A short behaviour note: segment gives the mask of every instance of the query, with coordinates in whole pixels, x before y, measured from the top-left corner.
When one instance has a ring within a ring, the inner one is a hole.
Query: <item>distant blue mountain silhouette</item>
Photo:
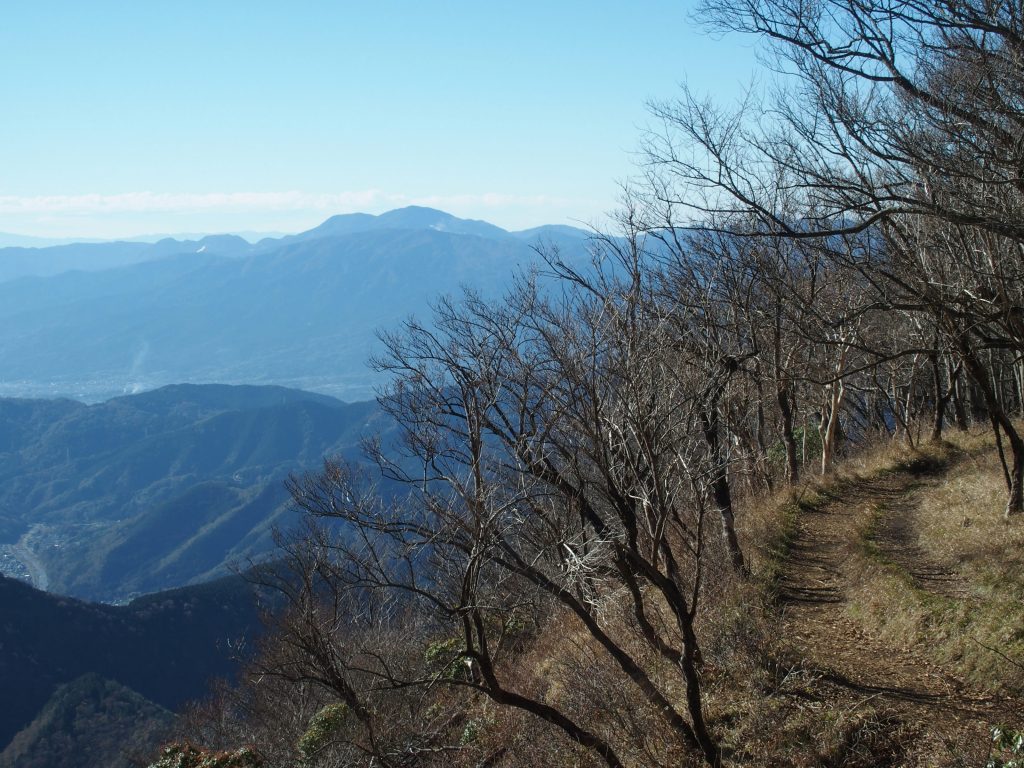
[[[555,245],[563,259],[586,260],[587,233],[567,227],[545,227],[513,234],[485,222],[463,220],[434,209],[410,207],[375,216],[356,214],[333,217],[316,228],[297,235],[252,244],[234,236],[210,236],[197,241],[89,244],[40,249],[0,249],[0,395],[80,397],[93,400],[178,382],[277,384],[324,392],[347,399],[368,399],[378,381],[364,365],[377,346],[375,331],[392,327],[411,313],[426,318],[432,301],[468,285],[486,295],[501,295],[516,272],[538,262],[537,244]],[[50,268],[55,274],[3,278],[29,257],[36,269]]]

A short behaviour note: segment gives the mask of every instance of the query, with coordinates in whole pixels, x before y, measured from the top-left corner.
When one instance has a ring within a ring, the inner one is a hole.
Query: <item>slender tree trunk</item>
[[[767,450],[765,440],[766,424],[763,394],[763,389],[759,381],[757,388],[758,392],[757,413],[757,431],[755,436],[757,451],[757,458],[756,465],[762,474],[766,489],[771,494],[774,490],[774,484],[771,471],[767,457]]]
[[[683,655],[680,661],[680,668],[686,684],[687,707],[691,718],[694,733],[705,761],[716,768],[721,765],[721,754],[718,746],[708,731],[703,712],[700,678],[695,656],[699,653],[696,635],[690,622],[684,621],[679,623],[683,641]]]
[[[944,415],[949,396],[948,392],[944,392],[939,358],[937,353],[929,353],[932,372],[934,406],[930,442],[936,443],[941,442],[944,423]]]
[[[930,357],[932,362],[933,384],[935,395],[935,403],[932,430],[930,438],[931,442],[941,442],[946,410],[952,401],[954,408],[954,419],[959,430],[966,430],[966,415],[957,411],[962,409],[962,402],[957,398],[958,381],[962,365],[959,363],[952,369],[940,365],[940,360],[937,353],[932,353]],[[943,392],[943,373],[944,368],[949,375],[948,384]]]
[[[1019,409],[1018,413],[1024,417],[1024,359],[1017,360],[1017,364],[1014,368],[1014,375],[1017,380],[1017,402]]]
[[[831,391],[827,406],[827,414],[823,411],[819,427],[819,433],[822,445],[821,470],[822,475],[827,474],[832,465],[839,428],[839,413],[843,395],[843,386],[841,382],[836,382],[831,385]]]
[[[961,364],[957,364],[954,368],[951,360],[947,360],[947,369],[949,380],[949,390],[952,394],[953,414],[958,431],[967,431],[969,424],[966,405],[965,406],[964,384],[960,374]]]
[[[1002,372],[1001,367],[998,363],[993,350],[989,348],[988,353],[988,370],[990,373],[989,379],[993,390],[995,394],[995,399],[1000,411],[1005,413],[1007,410],[1005,403],[1005,391],[1002,380]]]
[[[835,379],[830,386],[829,396],[822,412],[819,428],[822,446],[821,474],[827,474],[833,463],[836,444],[840,429],[839,416],[845,391],[842,376],[850,347],[845,345],[840,352],[835,369]]]
[[[805,416],[801,441],[801,464],[806,467],[807,459],[807,438],[809,427],[808,420]]]
[[[597,753],[609,768],[623,768],[623,763],[610,745],[596,734],[578,725],[558,710],[544,703],[501,688],[495,678],[494,685],[482,685],[483,692],[497,702],[504,705],[518,708],[528,712],[539,718],[548,722],[561,729],[573,740]]]
[[[722,451],[720,429],[720,418],[717,406],[710,406],[702,416],[704,437],[711,453],[715,474],[711,483],[712,494],[721,519],[723,537],[733,565],[738,572],[746,576],[748,571],[735,529],[735,521],[726,462]]]
[[[1009,491],[1005,514],[1006,518],[1024,512],[1024,442],[1008,416],[1001,406],[993,385],[991,377],[966,340],[961,339],[959,346],[964,365],[977,386],[988,408],[990,419],[997,434],[1000,429],[1006,437],[1010,447],[1009,474]]]
[[[793,412],[790,393],[786,387],[778,387],[777,392],[777,400],[781,416],[781,430],[786,452],[787,480],[790,487],[799,484],[799,465],[797,444],[794,433],[793,420]]]
[[[971,409],[971,417],[972,423],[979,424],[984,423],[988,420],[988,408],[980,386],[974,379],[972,374],[968,371],[970,378],[970,384],[968,391]],[[979,360],[977,365],[981,365]]]
[[[903,407],[905,419],[905,430],[907,443],[911,449],[915,448],[915,442],[913,434],[913,425],[916,420],[914,410],[914,403],[916,396],[917,368],[918,364],[918,356],[914,355],[911,372]]]

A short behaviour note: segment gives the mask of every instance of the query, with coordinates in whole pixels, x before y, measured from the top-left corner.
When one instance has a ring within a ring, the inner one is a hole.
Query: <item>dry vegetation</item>
[[[989,690],[1021,694],[1024,688],[1024,530],[998,515],[1004,501],[1005,485],[996,452],[987,433],[952,433],[951,441],[929,455],[950,466],[939,478],[925,478],[896,513],[906,515],[910,525],[900,533],[913,558],[894,556],[886,523],[895,511],[882,506],[861,533],[864,541],[861,585],[851,602],[851,612],[870,629],[895,643],[918,647],[931,658],[976,685]]]
[[[743,533],[769,543],[754,562],[770,615],[777,621],[765,658],[769,663],[744,686],[727,686],[710,699],[725,705],[723,744],[734,745],[730,763],[754,765],[981,765],[993,756],[989,726],[1024,724],[1021,702],[1022,571],[1006,566],[1020,560],[1021,530],[1000,517],[1006,487],[990,435],[975,431],[951,435],[951,442],[918,450],[890,442],[874,446],[845,461],[833,475],[771,499],[748,497],[743,504]],[[802,517],[819,515],[830,506],[848,518],[854,535],[840,547],[848,583],[821,633],[787,602],[782,584]],[[966,534],[975,517],[986,517],[987,523]],[[899,522],[898,541],[890,529]]]
[[[1005,486],[989,434],[974,431],[951,435],[951,442],[917,451],[888,440],[856,452],[827,477],[815,477],[786,492],[744,492],[737,506],[741,541],[751,556],[752,579],[737,579],[722,551],[699,628],[704,654],[702,670],[704,704],[709,724],[723,750],[723,764],[757,766],[982,766],[991,751],[990,727],[1002,724],[1021,727],[1020,668],[1024,577],[1006,564],[1019,561],[1021,529],[1000,516]],[[500,670],[506,686],[559,709],[599,733],[615,734],[621,760],[628,766],[699,765],[701,757],[681,751],[636,691],[622,685],[619,671],[571,611],[551,612]],[[600,763],[592,753],[527,712],[499,705],[482,694],[467,696],[439,687],[423,696],[421,716],[446,737],[447,746],[437,755],[420,754],[417,764],[453,766],[590,766]],[[846,594],[828,615],[824,634],[803,616],[795,620],[785,592],[793,588],[791,562],[802,542],[803,522],[829,508],[848,518],[850,538],[842,544],[849,581]],[[682,701],[686,692],[674,667],[652,653],[639,636],[625,594],[609,592],[601,605],[602,627],[643,663],[671,699]],[[278,687],[279,701],[250,728],[264,740],[263,752],[285,760],[325,698],[314,695],[286,726],[281,714],[295,710],[295,696]],[[217,731],[253,690],[240,696],[238,690],[194,713],[189,736],[213,743],[241,735],[233,725]],[[900,541],[903,553],[881,538],[884,520],[898,518],[913,526]],[[924,562],[949,566],[924,573],[935,581],[920,582]],[[329,750],[310,764],[334,766]],[[907,571],[898,559],[908,552],[914,556]],[[651,614],[657,624],[667,619],[663,608]]]

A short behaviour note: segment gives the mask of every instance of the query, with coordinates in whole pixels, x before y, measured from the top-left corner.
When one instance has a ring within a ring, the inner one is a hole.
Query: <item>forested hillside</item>
[[[224,692],[182,732],[190,742],[155,765],[199,764],[206,750],[243,750],[222,762],[248,765],[645,766],[692,765],[1009,766],[1023,753],[1020,548],[1024,505],[1024,321],[1024,183],[1024,19],[1017,4],[758,0],[709,2],[700,11],[712,29],[753,36],[764,47],[774,84],[730,109],[692,92],[652,106],[656,125],[645,135],[640,177],[626,190],[616,232],[594,237],[592,271],[550,252],[557,289],[522,275],[500,301],[471,292],[438,303],[431,318],[394,326],[375,365],[389,379],[379,401],[402,435],[397,454],[370,451],[381,472],[407,493],[382,498],[366,472],[339,460],[288,484],[309,525],[282,553],[295,576],[276,585],[290,606],[238,685]]]
[[[102,718],[112,730],[125,734],[140,715],[155,716],[160,708],[171,711],[181,708],[188,700],[202,696],[213,678],[231,676],[247,646],[255,642],[261,628],[254,586],[238,576],[140,598],[125,606],[96,605],[41,592],[15,580],[0,577],[0,691],[0,745],[6,747],[13,737],[39,716],[36,731],[43,729],[86,743],[102,734],[75,731],[87,727],[70,717],[84,701],[92,700],[101,716],[105,695],[130,696],[119,689],[97,693],[95,676],[86,686],[63,691],[56,701],[50,701],[58,687],[90,674],[119,684],[152,702],[145,711],[109,711]],[[0,756],[0,766],[20,753],[39,739],[32,731]],[[48,700],[58,711],[42,711]],[[56,719],[61,711],[68,721]]]
[[[108,768],[130,768],[136,760],[159,745],[170,729],[173,719],[171,713],[120,684],[90,673],[58,688],[33,722],[19,732],[5,750],[0,751],[0,765],[4,768],[88,768],[100,764]]]
[[[284,484],[288,474],[319,466],[325,454],[360,460],[362,438],[390,432],[389,419],[372,403],[345,404],[330,397],[276,387],[177,385],[92,405],[66,400],[0,400],[0,567],[9,575],[19,575],[52,592],[112,602],[225,574],[228,566],[272,551],[274,525],[287,529],[296,522]]]

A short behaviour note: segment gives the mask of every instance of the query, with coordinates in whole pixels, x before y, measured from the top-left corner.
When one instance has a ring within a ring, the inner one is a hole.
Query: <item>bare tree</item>
[[[977,350],[1002,350],[1019,357],[1021,276],[1019,254],[1024,242],[1024,187],[1020,180],[1024,92],[1021,14],[1016,3],[964,1],[936,3],[900,0],[800,2],[796,0],[743,0],[735,4],[708,0],[701,9],[705,20],[717,29],[760,36],[777,76],[774,93],[750,97],[735,109],[725,109],[684,90],[681,98],[651,107],[660,124],[646,141],[649,193],[683,213],[678,216],[694,226],[819,242],[837,258],[836,265],[857,273],[875,293],[864,309],[873,312],[915,313],[941,329],[942,339],[907,341],[904,350],[878,350],[884,360],[900,354],[921,360],[943,349],[952,349],[984,401],[995,429],[1010,443],[1008,515],[1024,509],[1024,446],[999,395],[1003,391]],[[847,356],[862,344],[849,336],[857,325],[834,333],[831,342],[837,353],[829,392],[822,402],[820,433],[825,461],[832,447],[836,414],[847,396],[841,376]],[[839,237],[854,247],[836,248]],[[854,371],[872,361],[857,361]],[[916,375],[908,383],[917,391]]]
[[[401,331],[383,336],[388,351],[375,364],[393,377],[380,402],[404,430],[399,452],[370,447],[384,474],[407,489],[399,503],[368,494],[345,468],[330,464],[320,473],[291,482],[297,504],[317,519],[341,523],[348,536],[334,551],[339,570],[329,578],[368,592],[391,594],[426,625],[453,639],[452,658],[465,661],[465,674],[444,678],[444,684],[470,689],[547,721],[615,767],[622,764],[616,733],[603,733],[599,723],[579,723],[559,707],[529,694],[501,671],[508,646],[505,630],[527,593],[539,595],[580,625],[649,710],[662,720],[682,753],[700,754],[710,764],[719,764],[719,751],[704,719],[700,673],[701,655],[696,628],[710,550],[706,524],[723,466],[710,441],[691,438],[706,431],[707,381],[678,354],[671,323],[654,302],[638,258],[590,276],[588,285],[572,280],[542,289],[533,278],[524,280],[505,302],[486,302],[470,294],[460,302],[440,301],[431,327],[408,321]],[[645,654],[638,655],[609,621],[605,606],[612,596],[625,596]],[[685,693],[680,711],[658,667],[674,668]],[[404,678],[401,686],[424,685],[428,680]]]

